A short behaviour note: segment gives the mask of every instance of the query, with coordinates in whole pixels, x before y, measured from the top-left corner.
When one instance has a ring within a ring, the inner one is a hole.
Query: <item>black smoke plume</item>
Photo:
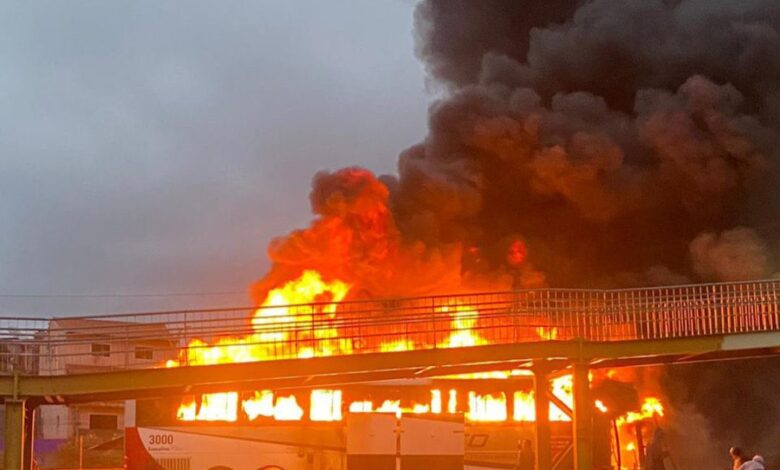
[[[649,0],[598,0],[577,3],[520,1],[454,2],[447,0],[425,0],[417,9],[419,52],[433,79],[445,84],[450,94],[432,106],[428,138],[402,155],[392,197],[399,225],[406,235],[435,244],[462,238],[490,253],[505,237],[519,236],[528,244],[528,257],[552,285],[613,286],[761,278],[775,273],[780,229],[780,3],[775,1]],[[739,364],[696,366],[667,370],[665,382],[671,397],[692,403],[707,420],[710,434],[722,441],[772,453],[780,409],[768,396],[780,378],[780,364],[775,360]],[[437,210],[443,194],[455,194],[451,211]]]
[[[780,124],[780,3],[768,1],[691,1],[603,0],[584,2],[426,0],[417,7],[418,52],[433,78],[448,86],[448,96],[432,105],[428,138],[401,154],[398,178],[390,178],[392,208],[403,235],[434,246],[458,241],[479,248],[488,270],[506,267],[503,251],[506,239],[521,238],[528,247],[528,258],[551,285],[610,286],[702,280],[733,280],[771,275],[780,227],[780,180],[778,176]]]
[[[397,174],[378,178],[356,169],[317,175],[311,200],[317,217],[311,227],[275,241],[271,250],[274,283],[315,263],[326,276],[339,277],[359,287],[354,291],[366,296],[396,295],[401,285],[417,293],[490,286],[620,287],[768,277],[777,272],[780,226],[780,3],[775,0],[422,0],[416,11],[417,52],[444,97],[431,105],[428,136],[400,154]],[[691,368],[683,374],[670,370],[671,383],[690,384],[705,416],[710,417],[714,435],[742,440],[744,448],[761,444],[750,422],[764,402],[746,400],[761,383],[760,376],[780,377],[778,361],[765,361],[733,374],[734,365]],[[710,405],[716,398],[750,411],[727,414]]]

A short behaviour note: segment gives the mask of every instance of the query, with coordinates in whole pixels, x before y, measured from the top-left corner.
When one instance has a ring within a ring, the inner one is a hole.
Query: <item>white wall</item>
[[[72,423],[70,419],[70,411],[66,405],[41,405],[38,410],[40,418],[39,424],[42,439],[67,439],[70,435],[72,431]]]

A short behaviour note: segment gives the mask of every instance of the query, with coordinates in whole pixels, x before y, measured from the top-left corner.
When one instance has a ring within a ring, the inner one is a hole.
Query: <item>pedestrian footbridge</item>
[[[24,431],[30,410],[41,404],[162,396],[246,389],[305,387],[522,368],[532,369],[540,379],[551,369],[570,368],[574,376],[574,410],[575,458],[578,469],[590,469],[588,371],[595,368],[727,360],[780,354],[780,280],[758,281],[615,290],[547,289],[333,303],[324,302],[303,305],[112,315],[71,318],[0,318],[0,398],[6,403],[6,470],[26,468]],[[549,454],[539,447],[540,463]]]

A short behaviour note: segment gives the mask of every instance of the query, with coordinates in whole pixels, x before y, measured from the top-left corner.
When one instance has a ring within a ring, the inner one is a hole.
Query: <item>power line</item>
[[[111,293],[89,294],[52,294],[30,293],[0,293],[0,298],[135,298],[146,297],[150,298],[159,297],[174,297],[197,296],[218,296],[229,295],[246,294],[246,291],[223,291],[221,292],[188,292],[166,293]]]

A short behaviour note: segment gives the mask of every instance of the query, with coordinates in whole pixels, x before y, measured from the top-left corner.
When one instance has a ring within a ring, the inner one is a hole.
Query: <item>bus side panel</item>
[[[199,434],[185,430],[176,430],[168,428],[135,428],[135,432],[127,442],[127,470],[215,470],[256,470],[261,467],[277,470],[308,470],[316,468],[315,462],[319,462],[330,467],[329,459],[310,450],[298,446],[263,442],[247,439],[225,438]]]
[[[125,430],[125,468],[128,470],[165,470],[155,463],[153,458],[147,451],[143,443],[136,427],[127,427]]]

